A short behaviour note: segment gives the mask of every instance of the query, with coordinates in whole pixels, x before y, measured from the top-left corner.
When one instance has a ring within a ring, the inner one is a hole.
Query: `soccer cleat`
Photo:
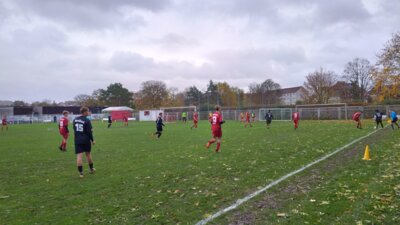
[[[79,173],[79,177],[81,178],[85,178],[84,177],[83,173]]]
[[[59,150],[62,151],[64,151],[62,147],[60,146],[59,145]]]
[[[94,174],[96,171],[95,167],[94,169],[93,167],[90,171],[89,169],[89,174]]]

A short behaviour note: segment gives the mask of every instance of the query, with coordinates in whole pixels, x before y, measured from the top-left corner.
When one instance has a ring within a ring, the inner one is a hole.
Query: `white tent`
[[[103,114],[105,112],[122,111],[128,111],[133,112],[134,110],[132,108],[124,106],[119,106],[117,107],[109,107],[102,110]]]

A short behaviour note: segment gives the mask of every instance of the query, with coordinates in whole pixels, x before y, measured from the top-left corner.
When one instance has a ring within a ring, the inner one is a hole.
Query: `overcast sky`
[[[307,74],[320,67],[342,73],[345,63],[356,57],[366,58],[374,63],[376,55],[394,32],[400,31],[400,0],[392,0],[217,0],[83,0],[1,0],[0,8],[0,100],[23,100],[29,102],[46,99],[59,101],[72,100],[77,94],[91,94],[93,90],[106,87],[110,83],[119,82],[132,91],[138,91],[142,82],[148,80],[162,80],[170,87],[181,89],[193,85],[204,91],[209,80],[223,81],[247,90],[249,84],[270,78],[286,87],[302,85]]]

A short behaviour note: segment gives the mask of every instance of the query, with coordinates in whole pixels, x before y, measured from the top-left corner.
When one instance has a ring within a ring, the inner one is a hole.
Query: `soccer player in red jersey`
[[[246,119],[245,123],[245,127],[247,127],[249,124],[251,128],[252,126],[250,118],[250,113],[247,111],[245,114],[245,119]]]
[[[209,140],[206,146],[207,150],[210,146],[210,145],[217,141],[217,145],[216,150],[217,153],[220,152],[220,146],[222,134],[222,128],[221,126],[224,122],[220,110],[220,106],[216,105],[215,108],[216,111],[212,114],[211,125],[212,123],[212,134],[213,138]]]
[[[64,111],[62,112],[63,116],[59,121],[59,129],[60,135],[63,137],[61,145],[60,144],[59,148],[61,151],[66,151],[67,139],[68,141],[69,133],[68,126],[69,122],[68,117],[69,113],[68,111]]]
[[[295,111],[297,112],[295,112],[292,114],[292,118],[294,125],[294,127],[295,131],[298,127],[300,116],[299,112]]]
[[[193,126],[192,124],[191,129],[196,128],[197,128],[198,124],[197,126],[198,122],[198,114],[196,110],[193,115]]]
[[[6,131],[8,131],[8,125],[6,116],[5,114],[2,118],[2,126],[1,130],[2,128],[2,132],[5,127]]]
[[[123,117],[124,126],[128,126],[128,118],[126,115],[124,116]]]
[[[356,123],[357,121],[357,127],[358,129],[362,129],[361,121],[361,117],[362,113],[361,111],[357,111],[359,112],[355,112],[352,117],[352,118]]]

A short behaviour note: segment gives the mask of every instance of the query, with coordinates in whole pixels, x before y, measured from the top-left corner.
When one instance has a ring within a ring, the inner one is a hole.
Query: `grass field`
[[[61,140],[55,124],[14,125],[8,132],[0,132],[0,224],[192,224],[221,209],[272,181],[374,130],[372,122],[367,122],[365,129],[357,130],[351,121],[302,121],[299,130],[294,131],[290,122],[274,122],[272,128],[267,130],[262,123],[256,123],[253,128],[243,128],[239,122],[229,120],[223,127],[223,141],[220,154],[216,154],[212,149],[206,151],[203,146],[210,137],[210,128],[208,122],[201,122],[198,130],[190,130],[190,124],[175,123],[167,124],[160,140],[154,139],[150,134],[155,131],[154,123],[131,123],[128,128],[116,123],[111,129],[106,129],[106,124],[93,123],[96,145],[93,149],[93,156],[97,172],[93,176],[87,173],[88,166],[84,166],[85,178],[79,179],[76,167],[71,137],[68,152],[62,153],[57,148]],[[361,144],[349,152],[356,152],[348,157],[332,159],[332,169],[322,170],[316,175],[311,172],[324,167],[323,163],[286,181],[265,194],[247,203],[234,212],[224,215],[212,223],[219,224],[235,223],[239,221],[261,224],[270,223],[321,223],[354,224],[361,221],[389,224],[398,224],[398,212],[389,209],[398,208],[399,186],[400,132],[387,129],[370,138],[372,149],[378,148],[382,150],[377,159],[367,162],[359,160],[364,148]],[[308,177],[308,182],[300,184],[309,187],[305,191],[291,192],[281,190]],[[259,207],[257,203],[274,202],[265,200],[272,194],[276,200],[276,206]],[[371,203],[385,198],[384,209]],[[381,210],[385,210],[386,218],[379,218]]]

